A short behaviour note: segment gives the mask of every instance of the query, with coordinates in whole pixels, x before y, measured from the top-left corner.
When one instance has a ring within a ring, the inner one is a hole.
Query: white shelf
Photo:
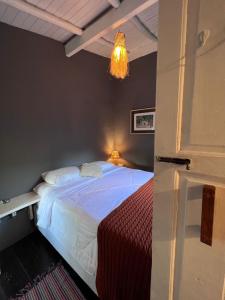
[[[19,196],[12,198],[11,198],[9,202],[4,204],[0,204],[0,219],[4,217],[20,210],[27,207],[32,205],[40,201],[40,197],[35,193],[34,192],[30,192],[30,193],[23,194]]]

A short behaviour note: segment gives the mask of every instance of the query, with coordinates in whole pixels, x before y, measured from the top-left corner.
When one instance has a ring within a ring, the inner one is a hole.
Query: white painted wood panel
[[[54,25],[51,25],[45,33],[45,35],[51,38],[53,38],[54,34],[55,36],[56,30],[57,32],[60,28]]]
[[[148,9],[144,11],[138,15],[139,17],[142,21],[146,21],[150,19],[155,16],[158,16],[159,10],[159,2],[154,3],[149,9]]]
[[[6,5],[2,3],[0,3],[0,21],[5,12],[7,8],[7,5]]]
[[[224,15],[225,7],[225,0],[198,0],[194,1],[182,0],[160,0],[160,31],[159,50],[157,66],[157,108],[155,151],[156,156],[191,159],[190,171],[183,166],[155,161],[155,190],[152,243],[153,262],[152,266],[151,295],[152,300],[170,299],[195,300],[224,300],[225,254],[224,213],[219,210],[224,208],[225,180],[225,137],[224,133],[225,89],[224,81],[225,75],[224,63],[225,59],[224,31],[225,23]],[[215,203],[213,233],[208,234],[208,239],[212,241],[212,245],[203,243],[200,234],[202,194],[204,184],[215,186],[215,200],[211,196],[210,203]],[[210,29],[210,35],[205,44],[199,44],[199,33],[206,29]],[[201,193],[193,196],[197,186]],[[216,192],[220,189],[220,195]]]
[[[65,20],[69,20],[69,19],[71,16],[68,18],[68,14],[72,13],[72,14],[76,12],[79,9],[78,2],[73,0],[68,0],[70,1],[65,1],[64,5],[60,7],[60,8],[57,12],[56,10],[56,15],[64,19]]]
[[[104,37],[109,40],[113,42],[116,34],[119,31],[121,31],[125,33],[126,39],[127,41],[128,37],[132,31],[132,30],[136,30],[135,29],[134,25],[130,22],[128,22],[124,24],[116,29],[112,31],[106,35]]]
[[[30,15],[27,15],[27,17],[24,22],[23,25],[24,29],[29,30],[30,30],[34,23],[36,22],[37,18]]]
[[[131,61],[144,56],[153,52],[157,51],[157,44],[150,41],[151,40],[147,41],[147,39],[143,44],[139,46],[135,49],[132,49],[130,54],[129,56],[129,60]]]
[[[43,29],[46,25],[46,22],[42,21],[44,20],[37,19],[34,23],[31,28],[31,31],[41,34],[43,33]]]
[[[89,9],[87,12],[85,9],[81,9],[78,14],[76,14],[69,20],[74,24],[75,24],[79,27],[83,28],[84,27],[93,20],[99,15],[106,9],[109,7],[107,1],[97,0],[93,2],[90,2],[89,5]]]
[[[46,10],[49,5],[52,1],[53,0],[38,0],[33,2],[37,2],[33,4],[37,5],[36,6],[42,9]],[[29,0],[28,2],[30,2]]]
[[[12,24],[13,26],[21,28],[24,28],[24,23],[28,16],[26,13],[22,12],[18,12]]]
[[[142,33],[137,29],[135,25],[130,22],[129,21],[118,29],[126,33],[126,41],[127,47],[130,51],[129,58],[130,61],[148,54],[152,52],[157,51],[157,43],[149,39]],[[118,30],[116,30],[105,36],[106,39],[112,41],[113,43],[114,37],[115,35]],[[150,27],[145,24],[153,33],[157,33],[157,29],[156,31],[155,25]],[[108,57],[110,57],[111,53],[111,49],[108,49]]]
[[[66,31],[63,29],[59,28],[54,34],[52,37],[57,40],[60,41],[61,41],[62,38],[66,35],[67,35],[67,31]]]
[[[2,22],[9,24],[13,24],[14,21],[18,12],[19,11],[11,7],[7,7],[7,8],[2,17],[1,18]]]
[[[94,20],[106,10],[109,9],[114,9],[107,0],[37,0],[26,0],[26,2],[71,23],[72,24],[81,28],[86,28],[86,26]],[[30,31],[53,39],[64,43],[68,41],[74,34],[57,26],[49,23],[27,13],[18,10],[5,4],[0,2],[0,22],[6,23],[10,25]],[[126,36],[130,60],[132,60],[156,50],[156,45],[147,39],[147,37],[136,28],[131,22],[127,22],[118,29],[107,34],[107,35],[103,37],[113,43],[115,34],[119,30],[123,31]],[[147,28],[157,35],[158,29],[158,3],[156,3],[138,15]],[[85,50],[110,58],[112,49],[110,44],[104,44],[97,41],[85,48]]]
[[[94,53],[98,55],[100,55],[104,57],[109,58],[111,53],[111,49],[108,48],[110,47],[101,44],[97,42],[94,43],[88,46],[85,50],[89,51],[90,52]]]
[[[64,4],[67,1],[61,0],[56,0],[58,1],[54,1],[50,2],[50,3],[47,7],[47,11],[57,16],[58,16],[57,13]]]

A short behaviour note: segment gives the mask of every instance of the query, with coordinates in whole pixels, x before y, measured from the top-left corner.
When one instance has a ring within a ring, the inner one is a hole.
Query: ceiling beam
[[[104,15],[85,30],[82,36],[72,38],[69,42],[66,43],[65,48],[66,56],[70,57],[76,53],[77,53],[89,45],[110,32],[123,24],[155,3],[158,0],[124,0],[116,10],[111,10]]]
[[[158,39],[156,35],[144,24],[138,16],[133,16],[135,17],[131,19],[131,21],[136,27],[136,28],[146,36],[152,40],[156,42],[158,42]]]
[[[80,36],[84,32],[80,28],[56,16],[51,14],[46,11],[42,10],[35,6],[23,1],[24,0],[0,0],[0,2],[4,3],[19,10],[24,12],[41,19],[45,21],[55,25],[68,31],[72,33]]]
[[[120,5],[120,1],[118,0],[108,0],[108,1],[114,8],[118,8]]]

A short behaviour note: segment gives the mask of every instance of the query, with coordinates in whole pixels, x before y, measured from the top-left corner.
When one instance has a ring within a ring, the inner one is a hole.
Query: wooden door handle
[[[201,234],[200,238],[201,242],[202,242],[212,247],[213,229],[214,213],[215,193],[215,186],[207,185],[203,185],[202,204],[201,225]]]

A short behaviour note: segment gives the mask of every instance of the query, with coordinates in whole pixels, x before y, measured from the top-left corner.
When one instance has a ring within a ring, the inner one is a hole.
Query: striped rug
[[[46,274],[39,277],[35,279],[33,284],[29,284],[22,290],[20,294],[14,298],[10,299],[23,300],[85,300],[84,296],[83,296],[78,288],[72,279],[64,268],[62,264],[59,264],[52,270]]]

